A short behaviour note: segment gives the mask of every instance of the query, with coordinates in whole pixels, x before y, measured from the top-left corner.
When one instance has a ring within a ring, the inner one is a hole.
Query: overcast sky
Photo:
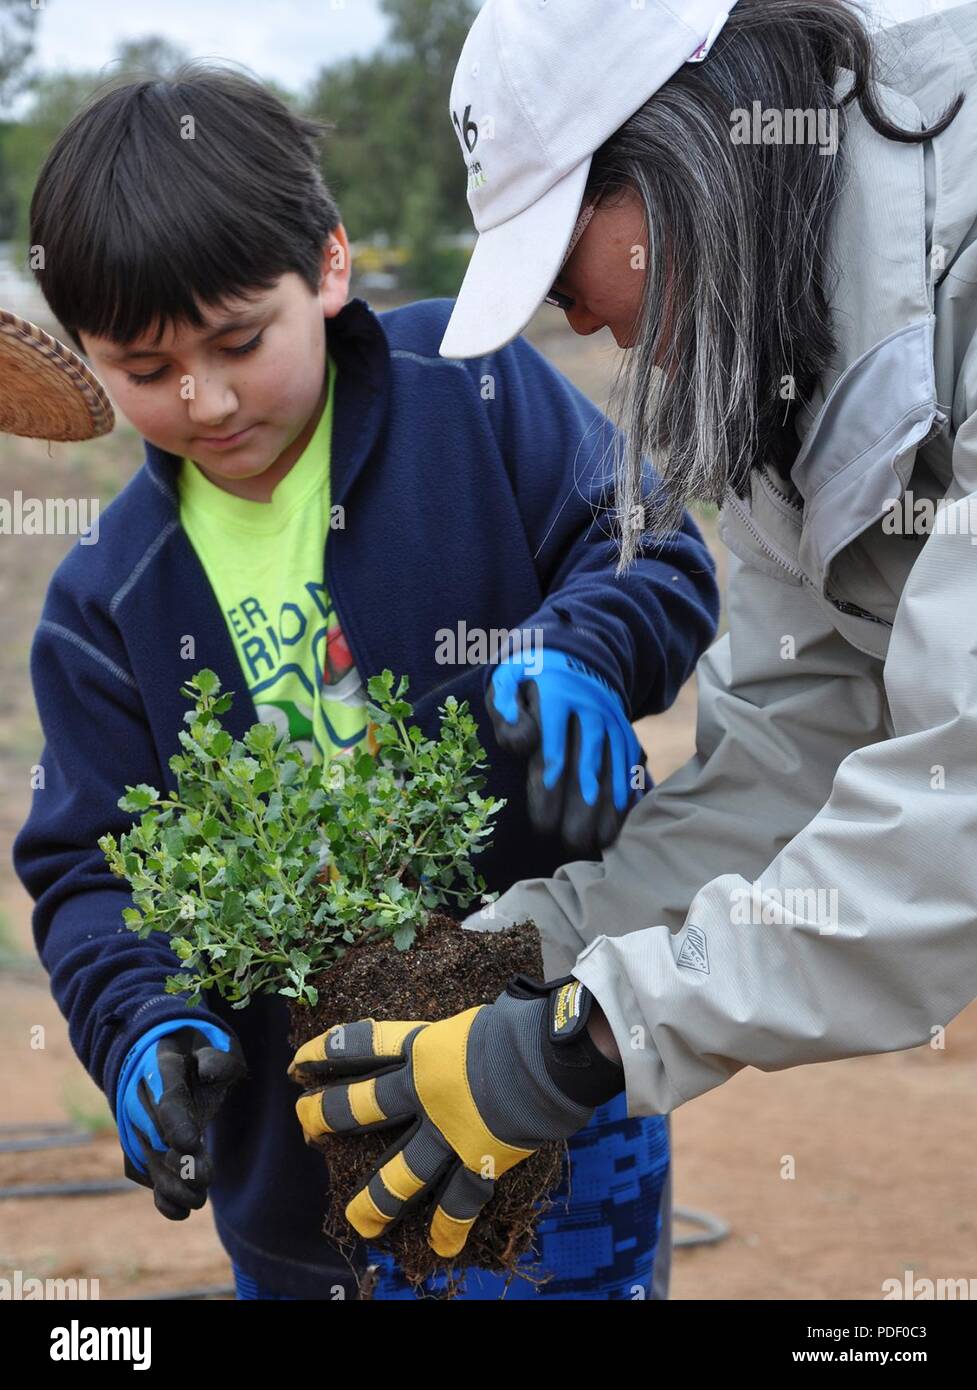
[[[182,45],[193,56],[223,57],[245,64],[261,77],[273,78],[292,90],[301,90],[323,66],[348,55],[370,53],[382,40],[387,29],[377,0],[163,0],[37,0],[39,11],[36,60],[41,69],[96,70],[111,59],[119,40],[154,35],[162,35]],[[925,0],[872,0],[872,7],[895,19],[904,18],[928,8]]]

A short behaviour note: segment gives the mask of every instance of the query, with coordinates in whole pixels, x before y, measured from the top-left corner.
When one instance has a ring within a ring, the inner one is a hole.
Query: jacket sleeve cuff
[[[612,939],[600,935],[580,955],[571,973],[591,991],[605,1016],[619,1050],[623,1067],[628,1116],[667,1114],[685,1102],[686,1098],[676,1090],[669,1080],[659,1051],[627,977],[618,967],[611,949]]]
[[[118,1031],[107,1056],[104,1075],[104,1092],[110,1104],[113,1115],[117,1114],[118,1096],[118,1083],[124,1062],[130,1050],[148,1030],[158,1024],[173,1020],[182,1020],[187,1023],[205,1021],[219,1027],[240,1045],[235,1033],[225,1020],[210,1010],[186,1005],[186,996],[178,994],[165,994],[145,999],[123,1018],[118,1012],[108,1015],[104,1022],[105,1026],[116,1022]]]
[[[629,718],[632,718],[630,696],[622,687],[621,673],[597,633],[593,633],[558,620],[548,619],[541,624],[529,618],[523,628],[532,631],[541,630],[543,651],[548,647],[579,658],[596,671],[620,697]],[[483,690],[486,694],[497,664],[489,663],[484,667]]]

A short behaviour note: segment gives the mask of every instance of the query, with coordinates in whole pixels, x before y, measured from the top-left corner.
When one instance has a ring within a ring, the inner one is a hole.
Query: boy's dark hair
[[[157,327],[153,342],[159,342],[168,323],[205,326],[194,297],[209,306],[269,289],[286,271],[300,274],[315,294],[320,286],[323,246],[340,221],[339,209],[321,178],[318,141],[331,125],[296,114],[257,80],[208,62],[196,60],[183,65],[170,77],[133,79],[94,94],[55,141],[39,175],[30,208],[30,245],[43,248],[44,268],[34,272],[48,304],[72,342],[82,351],[78,330],[126,345]]]

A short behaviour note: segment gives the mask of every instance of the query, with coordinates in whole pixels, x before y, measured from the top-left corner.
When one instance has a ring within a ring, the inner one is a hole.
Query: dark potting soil
[[[496,933],[465,930],[447,914],[432,912],[408,951],[397,951],[389,937],[352,948],[331,968],[312,980],[320,995],[314,1008],[290,1003],[290,1046],[295,1049],[336,1024],[367,1018],[439,1021],[479,1004],[492,1003],[516,972],[543,979],[543,964],[538,933],[531,921]],[[545,1196],[559,1184],[566,1145],[550,1142],[497,1179],[493,1196],[474,1224],[462,1253],[450,1261],[436,1255],[426,1240],[432,1211],[428,1205],[411,1211],[372,1244],[392,1253],[405,1277],[415,1286],[438,1271],[449,1271],[449,1296],[463,1288],[464,1268],[472,1267],[513,1274],[520,1259],[532,1249],[536,1222],[550,1204]],[[378,1160],[404,1130],[392,1128],[360,1136],[323,1136],[315,1145],[323,1151],[329,1174],[328,1208],[323,1228],[350,1259],[359,1237],[345,1220],[344,1209],[353,1195],[364,1185]],[[363,1281],[362,1296],[369,1297],[369,1281]]]

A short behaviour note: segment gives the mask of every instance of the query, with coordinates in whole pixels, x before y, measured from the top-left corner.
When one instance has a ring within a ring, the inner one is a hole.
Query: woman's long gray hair
[[[647,266],[633,349],[625,353],[614,383],[612,411],[620,427],[614,458],[616,525],[620,547],[618,575],[630,564],[642,544],[680,524],[683,507],[693,500],[721,503],[727,487],[744,496],[751,471],[781,437],[790,395],[805,401],[835,348],[828,302],[830,268],[825,247],[830,212],[843,182],[840,153],[824,155],[821,142],[736,143],[731,135],[734,111],[811,111],[836,122],[841,149],[847,105],[856,99],[868,124],[889,139],[917,143],[945,129],[961,107],[962,94],[929,131],[904,131],[889,122],[875,96],[875,53],[863,16],[842,0],[739,0],[704,63],[684,66],[594,154],[585,200],[635,191],[644,205],[648,237]],[[841,67],[855,78],[839,106],[833,89]],[[651,461],[663,485],[650,486],[646,459]]]

